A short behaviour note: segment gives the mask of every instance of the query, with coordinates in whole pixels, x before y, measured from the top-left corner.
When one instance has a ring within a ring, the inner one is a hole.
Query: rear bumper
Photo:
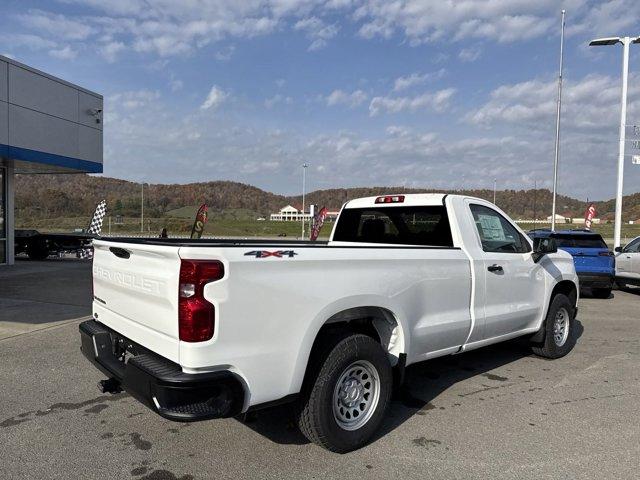
[[[89,320],[80,324],[81,350],[85,357],[97,368],[108,377],[116,380],[126,392],[165,418],[177,421],[192,421],[233,416],[240,412],[244,403],[244,390],[240,381],[234,374],[228,371],[222,371],[198,374],[185,374],[179,365],[149,351],[94,320]],[[126,351],[127,362],[120,360]]]
[[[601,273],[587,272],[583,273],[579,272],[577,273],[579,280],[580,286],[588,288],[612,288],[613,284],[614,278],[613,274],[607,273]]]

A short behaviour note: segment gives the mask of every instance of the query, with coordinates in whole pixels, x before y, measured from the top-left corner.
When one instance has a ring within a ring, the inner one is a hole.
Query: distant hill
[[[110,215],[138,216],[140,208],[140,184],[113,178],[84,175],[17,175],[16,180],[16,217],[49,218],[83,216],[89,217],[100,199],[106,199]],[[194,213],[196,206],[206,202],[212,214],[227,216],[231,218],[259,215],[265,216],[289,204],[301,204],[301,196],[285,196],[267,192],[251,185],[227,181],[213,181],[191,184],[154,184],[145,186],[145,213],[150,217],[159,217],[167,215],[178,217],[189,217]],[[533,218],[535,209],[538,218],[545,218],[551,212],[552,194],[548,189],[532,190],[502,190],[497,192],[496,203],[514,218]],[[441,191],[427,188],[421,189],[409,189],[402,187],[365,187],[358,188],[318,190],[307,194],[306,202],[337,209],[347,200],[358,197],[378,195],[386,193],[411,193]],[[582,217],[586,208],[586,202],[561,195],[557,199],[557,212],[568,217]],[[640,192],[624,197],[624,220],[640,219]],[[613,219],[615,200],[596,202],[599,218]],[[485,189],[477,190],[470,189],[448,192],[472,195],[489,200],[493,200],[493,191]]]

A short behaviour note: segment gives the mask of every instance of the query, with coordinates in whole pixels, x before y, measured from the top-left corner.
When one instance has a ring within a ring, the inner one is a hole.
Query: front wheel
[[[542,341],[532,345],[532,351],[537,355],[545,358],[554,359],[564,356],[570,352],[575,345],[576,340],[575,331],[575,309],[568,297],[559,293],[552,300],[543,326],[541,327],[544,331],[544,336]]]
[[[345,453],[364,446],[379,427],[385,415],[390,399],[392,387],[392,370],[386,353],[378,342],[365,335],[353,334],[343,338],[313,359],[319,367],[314,370],[318,373],[307,379],[301,400],[298,415],[298,424],[301,431],[309,440],[331,451]]]

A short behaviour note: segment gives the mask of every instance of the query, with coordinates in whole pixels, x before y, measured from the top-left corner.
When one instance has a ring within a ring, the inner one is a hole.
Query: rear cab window
[[[333,237],[333,241],[388,244],[397,245],[412,245],[446,247],[453,247],[453,241],[446,208],[442,206],[394,206],[390,207],[346,208],[341,213]]]
[[[550,236],[555,239],[558,247],[561,248],[591,248],[604,249],[609,250],[607,245],[599,234],[557,234],[557,233]]]

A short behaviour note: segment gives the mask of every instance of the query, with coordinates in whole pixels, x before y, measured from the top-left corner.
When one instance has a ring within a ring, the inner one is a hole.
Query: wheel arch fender
[[[300,392],[308,367],[312,351],[324,328],[333,324],[347,323],[367,319],[367,323],[372,327],[378,336],[376,340],[380,341],[389,354],[392,363],[409,350],[410,337],[407,333],[407,327],[401,307],[383,297],[364,295],[346,297],[328,305],[315,316],[302,339],[297,355],[296,363],[292,379],[291,392]]]
[[[573,279],[564,278],[559,280],[554,286],[547,301],[542,319],[537,332],[531,337],[531,341],[536,342],[540,342],[544,340],[545,329],[544,328],[545,322],[552,302],[555,296],[559,294],[562,294],[568,297],[574,307],[574,316],[577,309],[577,303],[579,292],[579,287]]]

